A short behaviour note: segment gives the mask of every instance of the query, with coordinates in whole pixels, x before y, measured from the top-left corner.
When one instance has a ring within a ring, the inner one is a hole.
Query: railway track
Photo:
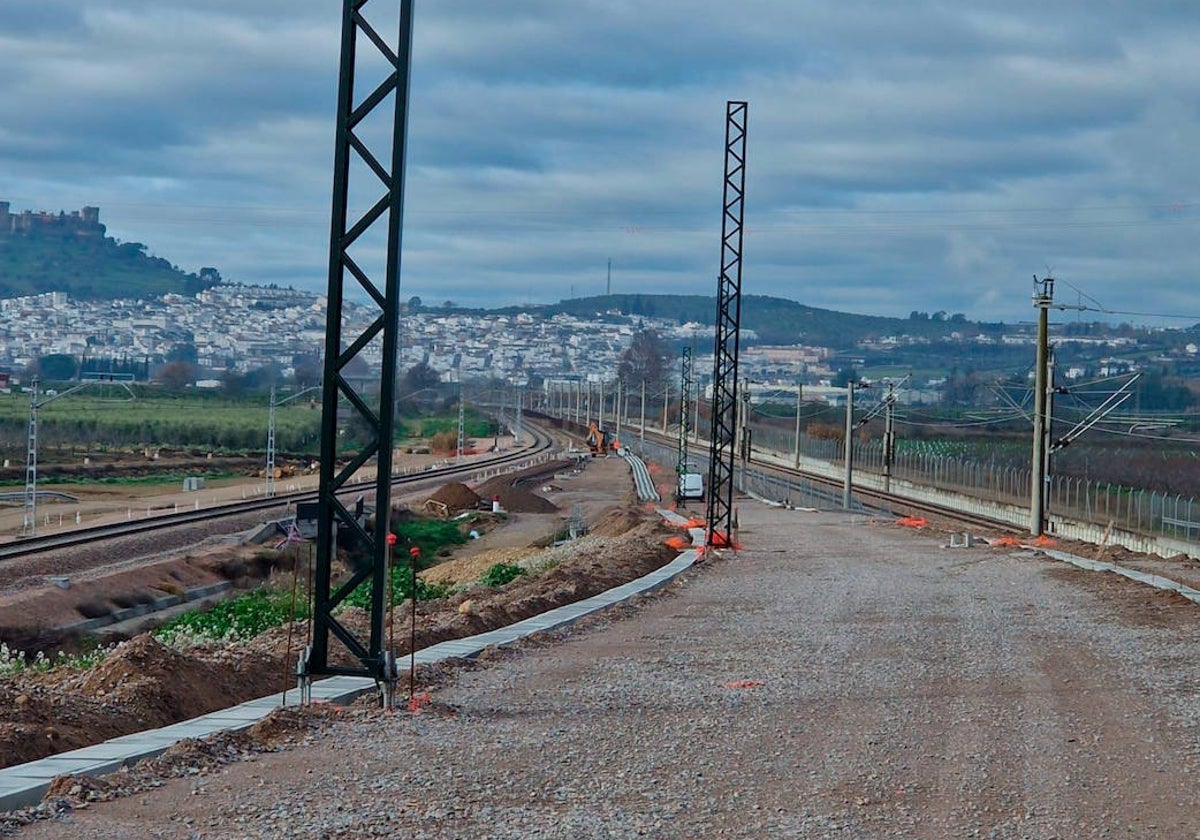
[[[901,516],[931,516],[973,528],[1011,531],[1017,528],[1012,523],[928,502],[914,500],[904,496],[855,485],[853,490],[854,498],[866,508]],[[752,459],[748,462],[751,468],[779,478],[785,483],[801,482],[825,491],[814,495],[828,502],[830,508],[841,508],[842,482],[817,473]],[[646,431],[646,442],[657,448],[659,461],[670,466],[676,458],[676,441],[659,433]],[[707,468],[707,443],[692,446],[693,459]]]
[[[205,509],[166,513],[142,520],[81,528],[49,535],[27,538],[0,546],[0,563],[59,549],[186,525],[215,521],[254,512],[289,508],[298,503],[317,500],[318,490],[285,492],[267,499],[232,502]],[[536,427],[527,427],[534,440],[533,447],[463,464],[429,470],[421,473],[394,477],[392,486],[397,487],[435,480],[446,480],[475,473],[483,469],[493,469],[519,463],[547,452],[555,445],[550,433]],[[374,481],[347,484],[343,495],[350,496],[373,489]]]

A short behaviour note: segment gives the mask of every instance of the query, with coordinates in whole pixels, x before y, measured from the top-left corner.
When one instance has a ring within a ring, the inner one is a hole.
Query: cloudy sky
[[[974,319],[1031,320],[1032,275],[1053,271],[1062,303],[1200,320],[1195,268],[1200,219],[1200,10],[1192,0],[957,0],[888,2],[849,0],[416,0],[403,296],[498,305],[603,293],[610,258],[613,292],[716,293],[726,99],[750,101],[743,294],[771,294],[830,309],[905,317],[911,310],[961,312]],[[228,280],[325,289],[341,1],[325,0],[5,0],[0,3],[0,197],[20,209],[60,210],[98,204],[111,236],[140,242],[188,271],[216,265]],[[366,7],[383,27],[400,0],[371,0]]]

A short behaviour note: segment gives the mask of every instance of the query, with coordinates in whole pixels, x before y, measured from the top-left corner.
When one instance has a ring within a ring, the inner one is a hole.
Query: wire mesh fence
[[[1200,543],[1200,508],[1193,497],[1055,474],[1048,479],[1045,495],[1049,515],[1134,533]],[[984,459],[946,451],[954,447],[926,441],[920,447],[902,448],[894,453],[889,472],[891,479],[1024,509],[1030,505],[1032,468],[1015,466],[1012,452]],[[842,438],[809,435],[751,420],[750,427],[752,447],[786,460],[813,459],[844,469],[846,449]],[[778,476],[763,470],[739,465],[735,472],[736,489],[800,507],[824,509],[842,508],[842,494],[800,478]],[[885,471],[885,452],[881,439],[855,440],[852,454],[854,472],[882,476]],[[701,472],[707,472],[709,419],[699,412],[692,420],[693,435],[689,444],[689,459]],[[677,448],[647,441],[637,441],[639,453],[673,470],[678,455]],[[678,411],[669,418],[666,435],[678,433]],[[637,418],[626,419],[628,440],[635,441]],[[662,432],[656,417],[650,427]]]
[[[1163,536],[1190,542],[1200,542],[1200,510],[1192,497],[1061,475],[1051,475],[1047,481],[1045,496],[1049,513],[1067,519],[1150,536]],[[1029,507],[1031,497],[1032,468],[1012,467],[1009,457],[984,460],[961,455],[941,454],[931,448],[896,451],[890,467],[891,478],[1016,507]],[[783,456],[802,457],[845,466],[845,440],[790,434],[781,428],[762,425],[753,427],[752,437],[756,447]],[[885,454],[881,440],[855,441],[852,454],[854,471],[883,475]]]

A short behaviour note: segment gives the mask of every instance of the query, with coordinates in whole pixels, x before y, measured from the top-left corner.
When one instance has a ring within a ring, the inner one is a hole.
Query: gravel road
[[[419,838],[683,837],[912,838],[1179,838],[1200,836],[1200,791],[1195,783],[1198,607],[1122,580],[1077,572],[1025,551],[944,548],[942,538],[843,515],[789,512],[745,504],[740,510],[742,553],[736,558],[710,560],[678,584],[619,617],[596,621],[549,646],[531,644],[515,655],[457,673],[423,715],[352,714],[293,749],[261,756],[20,831],[30,838],[346,838],[408,836]]]

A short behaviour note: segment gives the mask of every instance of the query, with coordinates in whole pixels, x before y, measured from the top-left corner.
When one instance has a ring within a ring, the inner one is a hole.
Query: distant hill
[[[186,273],[163,258],[148,255],[145,244],[119,241],[106,235],[105,226],[99,222],[99,208],[89,207],[71,213],[9,212],[9,202],[0,201],[0,299],[58,291],[82,299],[104,299],[157,297],[168,293],[193,294],[221,281],[216,269],[201,269],[200,274]]]
[[[1003,325],[969,322],[960,314],[948,318],[942,313],[931,316],[926,313],[914,313],[915,317],[893,318],[843,313],[804,305],[792,300],[762,295],[743,295],[741,301],[741,327],[746,330],[753,330],[761,344],[805,344],[823,346],[848,347],[863,339],[902,335],[923,337],[935,340],[963,330],[998,334]],[[579,317],[597,317],[611,311],[619,311],[627,315],[672,319],[680,322],[715,323],[716,298],[696,295],[615,294],[566,300],[536,309],[547,315],[563,313]]]

